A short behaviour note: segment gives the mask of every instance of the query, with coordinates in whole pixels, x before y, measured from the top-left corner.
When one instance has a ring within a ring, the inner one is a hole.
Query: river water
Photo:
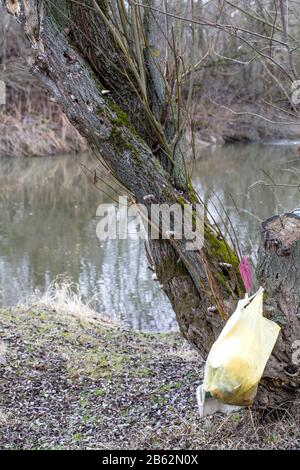
[[[106,194],[95,189],[82,170],[81,163],[93,169],[98,165],[95,160],[83,155],[77,156],[24,159],[0,159],[0,306],[10,306],[21,302],[38,289],[43,293],[57,276],[68,276],[78,287],[84,301],[94,297],[93,306],[97,311],[121,322],[127,327],[147,331],[168,331],[177,329],[176,321],[168,301],[157,283],[153,281],[145,259],[143,242],[136,240],[112,240],[101,243],[96,237],[97,211],[98,204],[111,201]],[[193,179],[196,187],[216,221],[227,226],[232,238],[237,238],[242,253],[255,257],[260,235],[260,222],[273,215],[292,209],[300,203],[300,194],[298,188],[300,181],[300,158],[298,145],[285,143],[285,145],[261,145],[253,144],[206,148],[199,150],[199,157],[191,167]],[[101,186],[107,193],[107,186]]]

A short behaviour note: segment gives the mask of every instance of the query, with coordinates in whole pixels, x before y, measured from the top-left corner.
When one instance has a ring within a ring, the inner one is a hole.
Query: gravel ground
[[[90,319],[80,319],[51,310],[30,309],[12,309],[0,311],[0,449],[165,449],[300,448],[299,413],[299,402],[291,411],[278,410],[263,414],[248,410],[228,416],[215,416],[199,421],[195,397],[195,390],[203,374],[203,365],[197,356],[177,334],[147,334],[130,332]]]

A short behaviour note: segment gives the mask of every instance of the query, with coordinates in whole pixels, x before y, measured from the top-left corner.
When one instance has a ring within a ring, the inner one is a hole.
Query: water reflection
[[[230,229],[231,234],[235,231],[243,254],[250,254],[255,255],[260,239],[260,222],[276,214],[291,210],[300,203],[300,194],[297,187],[300,182],[300,159],[298,148],[294,145],[285,146],[249,144],[247,145],[233,145],[222,147],[205,148],[201,152],[201,157],[193,165],[193,179],[198,190],[216,221],[222,225],[222,220]],[[233,225],[232,230],[224,212],[224,207]],[[275,186],[279,183],[283,186]]]
[[[80,166],[80,162],[84,162],[90,167],[96,167],[95,161],[87,163],[85,156],[35,159],[0,159],[0,305],[11,305],[22,300],[36,289],[44,291],[55,277],[65,273],[75,282],[79,284],[81,293],[86,300],[96,296],[96,309],[100,312],[121,320],[126,326],[147,331],[166,331],[177,328],[173,313],[167,299],[152,279],[145,260],[143,243],[133,240],[99,242],[96,236],[96,209],[100,202],[109,202],[107,197],[95,189],[87,180]],[[300,196],[297,188],[256,185],[252,190],[247,189],[256,181],[263,180],[269,184],[278,183],[298,186],[300,171],[300,159],[296,146],[244,145],[221,147],[199,150],[200,157],[193,165],[193,178],[200,193],[219,223],[223,205],[230,217],[244,254],[256,251],[259,240],[259,226],[260,220],[298,205]],[[218,197],[210,200],[214,190]]]
[[[133,240],[99,242],[96,236],[96,209],[100,203],[110,201],[107,197],[95,190],[82,171],[80,165],[86,158],[82,156],[76,160],[72,157],[33,159],[4,159],[0,161],[0,305],[11,305],[22,300],[36,289],[44,291],[56,276],[65,273],[80,286],[80,291],[85,299],[89,299],[94,295],[96,300],[93,304],[97,311],[121,320],[128,327],[149,331],[169,331],[177,328],[174,315],[168,301],[158,286],[152,279],[145,260],[143,244]],[[95,161],[90,161],[88,167],[96,166]]]

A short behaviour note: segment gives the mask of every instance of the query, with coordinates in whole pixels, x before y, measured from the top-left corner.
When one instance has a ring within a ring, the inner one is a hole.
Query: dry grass
[[[0,7],[0,78],[6,85],[6,107],[0,105],[0,157],[5,156],[21,157],[53,155],[82,152],[88,148],[86,142],[69,122],[65,115],[56,104],[51,101],[46,91],[34,77],[29,72],[31,56],[31,52],[28,42],[24,36],[19,25],[5,13],[2,7]],[[1,53],[4,54],[1,62]]]
[[[62,315],[70,315],[82,320],[95,321],[99,324],[112,327],[117,325],[107,317],[103,316],[95,311],[93,307],[94,298],[92,297],[88,302],[83,302],[82,297],[79,291],[79,286],[64,275],[53,281],[44,294],[37,290],[33,295],[29,297],[24,307],[41,310],[59,311]]]
[[[71,291],[71,285],[53,286],[44,297],[35,299],[34,305],[0,311],[0,344],[4,344],[5,356],[0,363],[0,448],[5,449],[279,449],[300,449],[300,430],[299,399],[288,408],[262,412],[248,409],[228,416],[216,415],[200,420],[198,416],[195,393],[196,387],[203,379],[203,366],[197,354],[176,334],[147,334],[125,331],[117,326],[111,327],[103,326],[102,319],[90,321],[91,305],[84,305],[76,292]]]
[[[41,114],[35,113],[31,115],[27,113],[23,115],[16,110],[13,114],[8,114],[4,113],[0,114],[0,157],[21,157],[44,156],[84,152],[87,148],[85,141],[68,121],[63,113],[58,114],[52,119],[48,116]]]
[[[7,87],[7,100],[6,108],[0,106],[0,156],[16,157],[39,156],[56,155],[60,154],[84,152],[87,148],[86,142],[69,122],[65,115],[55,103],[51,102],[46,92],[34,78],[29,74],[28,68],[19,58],[15,64],[8,63],[2,75]]]

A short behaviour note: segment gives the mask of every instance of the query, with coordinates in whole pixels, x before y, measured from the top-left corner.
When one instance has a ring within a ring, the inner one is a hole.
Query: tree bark
[[[259,256],[257,270],[258,279],[266,291],[265,307],[264,311],[266,316],[280,325],[282,329],[272,355],[265,370],[264,379],[260,387],[258,398],[262,405],[270,405],[275,406],[285,401],[292,400],[299,391],[300,379],[300,354],[296,355],[296,348],[300,349],[300,223],[300,218],[293,214],[286,214],[273,217],[264,222],[262,226],[262,243],[259,250]]]
[[[195,204],[197,199],[190,182],[186,180],[186,189],[180,192],[173,175],[173,169],[166,162],[157,141],[157,136],[152,131],[145,110],[135,92],[135,79],[126,68],[126,61],[109,32],[101,16],[94,9],[88,8],[91,3],[86,0],[75,2],[53,0],[41,2],[37,0],[16,1],[2,0],[9,12],[15,15],[22,23],[31,43],[37,51],[32,71],[42,82],[92,148],[106,163],[115,177],[122,183],[138,202],[144,204],[149,212],[151,203],[164,204],[184,203]],[[229,315],[233,312],[238,298],[244,293],[238,269],[238,257],[221,236],[216,234],[207,223],[205,227],[205,246],[199,251],[188,251],[185,246],[186,240],[149,240],[149,251],[157,276],[172,304],[183,336],[197,348],[204,359]],[[261,281],[288,322],[284,327],[282,337],[271,360],[263,383],[260,403],[266,406],[291,396],[299,385],[299,378],[287,367],[291,366],[289,333],[296,336],[299,332],[299,319],[290,313],[290,306],[299,305],[299,290],[294,290],[294,304],[290,304],[291,291],[282,291],[282,297],[267,281],[273,264],[267,261],[271,253],[264,245],[260,252],[259,272]],[[105,0],[98,0],[98,4],[104,11],[106,7]],[[162,123],[169,132],[170,127],[164,116]],[[101,92],[105,89],[110,90],[109,98]],[[283,357],[285,361],[285,368],[278,367]]]

